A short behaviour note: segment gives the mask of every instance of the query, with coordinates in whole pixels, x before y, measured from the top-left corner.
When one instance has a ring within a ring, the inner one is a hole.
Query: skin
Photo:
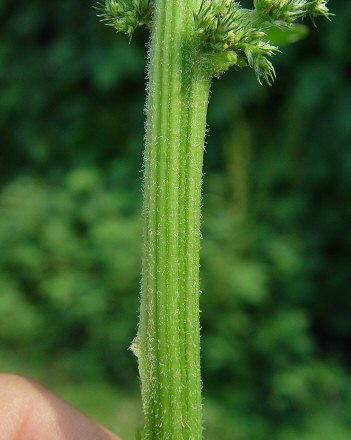
[[[122,440],[122,439],[90,419],[60,398],[32,380],[17,376],[4,374],[0,376],[0,439],[14,440]]]

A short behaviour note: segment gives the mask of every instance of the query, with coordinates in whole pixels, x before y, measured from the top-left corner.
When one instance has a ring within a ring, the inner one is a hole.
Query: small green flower
[[[328,0],[254,0],[254,5],[259,16],[264,20],[270,21],[278,25],[289,25],[293,22],[308,15],[310,15],[312,19],[318,16],[323,16],[329,19],[330,14],[327,6]]]
[[[311,15],[311,17],[322,16],[323,16],[329,20],[331,15],[327,6],[328,0],[313,0],[308,2],[306,6],[307,10],[307,13]]]
[[[240,67],[247,66],[253,68],[260,82],[260,77],[264,77],[269,84],[274,80],[275,74],[273,66],[266,57],[271,56],[278,50],[266,40],[266,34],[262,26],[257,26],[255,18],[251,10],[241,8],[239,4],[235,1],[222,0],[203,0],[201,7],[198,13],[194,15],[195,21],[196,32],[206,50],[213,51],[213,57],[218,61],[218,54],[230,52],[231,54],[236,53],[235,57],[231,56],[233,61],[232,65],[236,65]],[[227,62],[224,66],[228,68]]]
[[[131,39],[136,28],[142,26],[150,26],[151,22],[154,3],[154,0],[106,0],[98,4],[98,8],[101,12],[100,16],[102,20],[106,25],[114,27],[117,31],[126,33],[129,37]]]
[[[256,9],[258,14],[262,19],[273,22],[280,22],[280,24],[285,24],[289,25],[296,20],[306,15],[306,0],[254,0],[254,5]]]

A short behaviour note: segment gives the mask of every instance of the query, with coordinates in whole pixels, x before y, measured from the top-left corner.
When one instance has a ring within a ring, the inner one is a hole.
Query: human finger
[[[52,393],[36,382],[16,375],[0,375],[0,440],[116,440],[123,440],[110,431],[93,421],[59,397]]]

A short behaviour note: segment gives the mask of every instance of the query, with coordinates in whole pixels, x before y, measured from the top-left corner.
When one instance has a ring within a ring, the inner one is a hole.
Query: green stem
[[[145,419],[145,425],[138,434],[141,440],[202,440],[202,414],[200,356],[199,289],[199,256],[202,168],[207,109],[211,77],[219,75],[233,65],[242,66],[249,65],[254,69],[259,80],[262,75],[269,83],[275,79],[274,67],[268,59],[278,49],[271,45],[262,29],[266,20],[272,23],[285,20],[287,24],[306,14],[329,16],[325,0],[316,0],[303,4],[299,1],[276,0],[273,10],[267,0],[255,0],[256,11],[240,8],[236,2],[203,0],[104,0],[104,11],[101,16],[106,23],[127,34],[131,38],[136,27],[146,23],[152,30],[149,57],[149,84],[147,110],[146,147],[145,151],[143,260],[140,319],[139,330],[132,347],[138,357]]]
[[[148,440],[185,439],[198,440],[202,438],[202,410],[200,364],[199,285],[199,254],[202,168],[206,120],[210,83],[210,76],[201,66],[191,42],[193,31],[193,20],[192,11],[199,7],[200,0],[158,0],[155,6],[149,69],[149,93],[147,107],[147,129],[146,136],[144,196],[144,239],[140,319],[138,336],[134,346],[138,356],[145,418],[143,438]]]

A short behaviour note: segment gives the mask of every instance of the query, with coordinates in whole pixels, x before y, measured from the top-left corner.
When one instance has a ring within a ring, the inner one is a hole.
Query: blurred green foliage
[[[351,122],[351,52],[347,50],[351,35],[351,3],[347,0],[337,0],[330,5],[335,15],[332,24],[321,23],[317,33],[311,25],[309,37],[301,43],[286,47],[276,61],[278,78],[273,88],[260,87],[251,73],[231,71],[214,83],[209,114],[210,131],[206,148],[202,254],[202,349],[206,429],[204,438],[230,440],[348,440],[351,435],[351,361],[349,350],[351,339],[351,235],[349,229],[351,218]],[[36,0],[31,2],[2,0],[0,4],[0,85],[1,181],[0,204],[0,368],[38,377],[86,411],[132,439],[127,415],[118,417],[127,407],[133,421],[138,419],[136,360],[128,349],[137,327],[140,255],[140,231],[144,87],[147,34],[138,33],[129,47],[127,40],[99,24],[92,6],[66,0],[47,2]],[[106,383],[121,390],[124,404],[114,400],[105,386],[94,383]]]

